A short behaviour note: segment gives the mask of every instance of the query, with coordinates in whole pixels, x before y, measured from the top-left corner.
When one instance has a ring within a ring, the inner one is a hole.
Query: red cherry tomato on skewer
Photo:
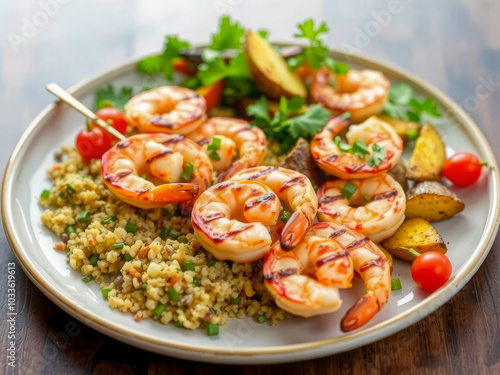
[[[442,171],[443,175],[455,185],[459,187],[465,187],[474,184],[480,177],[482,165],[478,158],[474,154],[467,152],[458,152],[445,161]]]
[[[76,148],[84,161],[89,162],[93,159],[100,159],[105,152],[108,151],[117,140],[115,137],[99,127],[92,121],[85,129],[79,132],[76,138]],[[108,123],[122,134],[126,132],[127,123],[122,112],[114,108],[104,108],[97,111],[96,115]]]

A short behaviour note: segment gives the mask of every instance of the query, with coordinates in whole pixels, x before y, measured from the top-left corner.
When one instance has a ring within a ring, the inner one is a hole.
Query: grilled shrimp
[[[401,225],[405,218],[406,199],[405,194],[400,184],[387,174],[383,174],[365,179],[348,180],[332,179],[326,181],[317,191],[319,204],[318,217],[320,221],[337,222],[347,227],[355,230],[370,238],[373,242],[379,242],[391,236]],[[342,195],[342,191],[347,184],[354,184],[357,188],[349,199]]]
[[[202,246],[219,260],[228,259],[240,263],[253,261],[262,257],[269,249],[272,243],[271,236],[267,227],[276,224],[281,210],[281,204],[278,198],[269,187],[257,182],[241,181],[227,181],[213,186],[204,192],[195,203],[192,214],[191,219],[195,235]]]
[[[263,270],[265,285],[279,307],[296,315],[307,317],[334,312],[339,309],[342,303],[339,294],[338,288],[350,288],[353,275],[353,264],[348,251],[333,238],[328,238],[331,234],[330,227],[321,223],[313,225],[307,233],[303,241],[291,251],[284,251],[278,242],[273,246],[266,256],[264,261]]]
[[[310,87],[310,94],[314,101],[320,103],[331,110],[336,114],[340,114],[346,112],[350,112],[352,121],[358,123],[365,120],[371,116],[379,114],[383,109],[388,97],[390,84],[389,80],[380,71],[366,70],[349,70],[347,73],[336,76],[336,81],[335,87],[330,86],[330,82],[335,76],[329,69],[323,68],[316,73],[313,78]]]
[[[281,233],[280,238],[281,247],[285,250],[290,250],[299,244],[303,239],[306,234],[308,229],[312,224],[317,211],[318,203],[317,197],[313,187],[309,179],[301,173],[291,170],[275,166],[271,167],[261,166],[243,170],[232,177],[230,181],[243,181],[247,180],[260,182],[271,188],[281,201],[286,202],[294,212],[286,223]]]
[[[206,103],[204,98],[194,91],[183,87],[171,86],[162,86],[138,94],[132,97],[126,104],[124,108],[127,120],[141,132],[160,132],[178,134],[185,134],[191,132],[203,123],[206,119]]]
[[[365,144],[370,153],[363,158],[342,150],[335,144],[334,140],[337,135],[350,124],[340,116],[330,120],[321,132],[316,134],[311,142],[310,149],[313,157],[317,165],[324,171],[339,178],[348,179],[355,179],[371,177],[388,171],[398,162],[403,150],[403,142],[392,126],[374,116],[370,118],[358,125],[351,125],[346,135],[349,145],[353,145],[357,140],[362,140]],[[383,158],[377,166],[368,162],[373,156],[375,147],[378,147],[383,153]]]
[[[204,150],[208,153],[212,162],[214,170],[221,172],[218,177],[219,182],[226,180],[236,173],[243,169],[253,167],[261,163],[265,156],[266,150],[266,137],[264,133],[260,128],[253,126],[245,120],[222,117],[215,117],[208,120],[195,130],[187,135],[188,138],[203,146]],[[209,143],[217,147],[214,141],[214,137],[220,144],[217,149],[207,150]],[[233,162],[233,158],[238,154],[238,159]]]
[[[197,144],[179,135],[159,134],[141,134],[132,136],[127,139],[116,144],[102,156],[101,163],[103,180],[108,187],[115,195],[128,204],[145,209],[158,207],[172,203],[181,203],[180,207],[183,213],[189,213],[195,198],[208,187],[212,177],[212,167],[207,156]],[[187,181],[183,182],[182,173],[189,167],[193,167],[193,172]]]

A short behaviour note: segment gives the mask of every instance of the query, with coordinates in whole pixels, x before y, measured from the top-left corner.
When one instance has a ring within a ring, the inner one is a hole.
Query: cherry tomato
[[[89,126],[89,127],[79,132],[76,138],[76,147],[83,160],[86,162],[90,162],[90,160],[95,159],[101,158],[104,153],[111,148],[111,144],[110,137],[107,132],[98,127],[93,128]]]
[[[445,161],[442,171],[443,175],[455,185],[461,187],[469,186],[475,183],[480,177],[482,165],[478,158],[475,155],[468,152],[460,152],[455,154]]]
[[[435,251],[430,251],[422,254],[414,260],[411,269],[412,277],[416,284],[423,289],[429,292],[434,292],[447,282],[451,275],[452,271],[452,265],[448,258],[442,253]]]
[[[123,113],[119,109],[108,107],[110,108],[104,108],[100,109],[95,113],[98,117],[107,122],[114,128],[122,134],[125,134],[127,126],[127,122]],[[105,133],[107,137],[109,137],[110,141],[118,141],[115,137],[106,132]],[[97,128],[99,126],[93,122],[91,124],[92,128]]]

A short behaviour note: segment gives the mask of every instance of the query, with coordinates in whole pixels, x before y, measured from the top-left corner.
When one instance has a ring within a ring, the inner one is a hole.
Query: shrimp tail
[[[160,203],[165,202],[165,204],[178,203],[188,201],[192,199],[197,195],[199,191],[199,187],[197,185],[189,183],[181,183],[177,184],[171,183],[173,184],[167,184],[156,186],[153,192],[153,197],[152,201],[155,203]]]
[[[240,171],[246,168],[246,165],[240,160],[235,160],[228,169],[218,174],[218,183],[222,182],[227,180]]]
[[[341,330],[344,332],[349,332],[359,328],[365,324],[373,318],[381,309],[384,305],[386,301],[382,301],[372,292],[368,292],[355,303],[346,313],[341,322]]]
[[[295,211],[292,215],[284,227],[280,237],[280,242],[281,248],[285,251],[289,251],[296,247],[304,238],[306,236],[310,223],[308,219],[305,214],[299,211]]]

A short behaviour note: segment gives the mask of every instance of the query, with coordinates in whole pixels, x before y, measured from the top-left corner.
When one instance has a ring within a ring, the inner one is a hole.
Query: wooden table
[[[54,81],[68,87],[84,78],[121,62],[128,57],[150,53],[159,49],[166,34],[175,33],[196,42],[205,42],[221,12],[228,13],[245,24],[269,29],[273,40],[290,40],[297,22],[309,17],[326,20],[331,29],[327,39],[330,45],[349,49],[400,65],[439,87],[465,108],[487,136],[500,160],[500,133],[497,126],[500,113],[500,2],[493,0],[444,0],[430,3],[406,0],[383,2],[366,1],[350,2],[312,1],[259,1],[245,2],[238,0],[186,1],[117,1],[87,0],[83,2],[55,0],[43,0],[39,2],[3,1],[0,6],[1,46],[0,82],[2,123],[0,141],[0,165],[4,165],[22,132],[37,113],[54,99],[43,89],[48,82]],[[17,374],[51,373],[153,374],[158,373],[189,374],[239,373],[244,374],[354,373],[457,374],[500,373],[500,243],[497,239],[487,259],[472,280],[447,304],[415,325],[387,339],[343,354],[299,363],[269,366],[218,366],[163,357],[115,341],[87,327],[62,311],[43,295],[16,265],[17,321]],[[3,232],[0,236],[2,322],[1,337],[1,373],[6,369],[6,335],[7,263],[15,261]]]

